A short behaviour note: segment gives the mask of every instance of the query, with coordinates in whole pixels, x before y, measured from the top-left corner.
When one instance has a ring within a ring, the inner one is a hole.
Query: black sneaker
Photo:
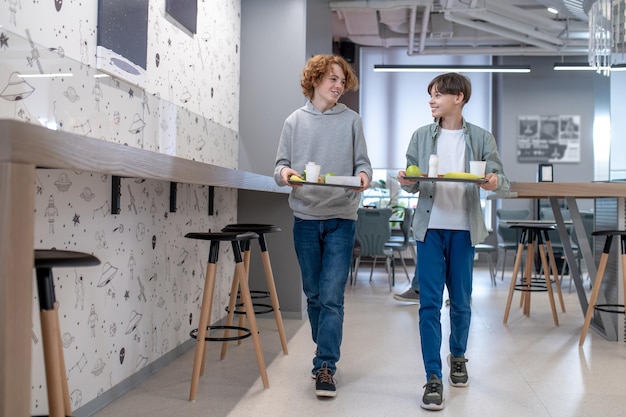
[[[318,397],[336,397],[336,382],[333,376],[328,368],[322,368],[316,373],[315,384],[315,392]]]
[[[444,408],[444,404],[443,385],[441,380],[435,374],[431,374],[427,382],[424,386],[425,389],[420,406],[425,409],[430,410],[441,410]]]
[[[459,387],[466,387],[469,383],[468,378],[468,374],[466,364],[469,361],[463,356],[457,357],[450,354],[447,359],[448,364],[450,368],[449,382],[452,386]]]

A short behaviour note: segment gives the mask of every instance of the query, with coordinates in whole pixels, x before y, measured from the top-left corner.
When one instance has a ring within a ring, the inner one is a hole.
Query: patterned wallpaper
[[[97,173],[39,169],[36,176],[35,247],[90,251],[102,261],[100,266],[77,268],[58,268],[54,270],[67,374],[74,411],[186,341],[197,322],[208,254],[207,242],[185,240],[185,232],[215,230],[236,221],[237,193],[231,189],[215,189],[215,215],[208,216],[208,187],[178,183],[176,213],[169,212],[169,182],[122,178],[121,214],[111,214],[111,177]],[[240,1],[233,0],[198,0],[198,32],[193,38],[166,20],[163,1],[149,0],[147,84],[145,90],[112,77],[96,78],[97,1],[71,0],[7,1],[0,3],[0,116],[113,142],[236,169],[238,150]],[[33,331],[32,414],[45,414],[47,407],[37,296],[33,291]],[[217,303],[212,313],[213,321],[223,318],[232,271],[230,247],[223,244],[218,271]],[[55,78],[20,78],[30,73],[73,73]]]

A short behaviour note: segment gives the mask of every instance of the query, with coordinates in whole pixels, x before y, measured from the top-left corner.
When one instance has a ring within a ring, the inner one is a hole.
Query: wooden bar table
[[[107,174],[122,177],[153,179],[180,183],[197,184],[276,193],[289,193],[290,187],[278,187],[272,177],[204,163],[91,138],[63,131],[58,131],[16,120],[0,119],[0,416],[30,416],[31,339],[34,244],[35,169],[40,168],[71,169]]]
[[[626,198],[626,183],[602,182],[512,182],[509,194],[501,196],[496,195],[495,198],[549,199],[554,215],[555,221],[563,246],[567,263],[577,291],[583,317],[587,311],[588,301],[579,269],[572,266],[576,265],[576,258],[573,252],[570,239],[559,203],[557,199],[565,199],[570,213],[574,231],[579,243],[579,247],[590,276],[594,281],[598,271],[577,203],[577,199]],[[617,329],[610,326],[592,326],[608,340],[617,340]],[[604,319],[603,314],[600,314],[601,323],[609,323],[609,315]]]

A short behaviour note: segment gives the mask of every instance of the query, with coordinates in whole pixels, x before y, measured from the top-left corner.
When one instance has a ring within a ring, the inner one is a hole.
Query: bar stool
[[[265,235],[268,233],[274,233],[283,231],[278,227],[273,225],[263,224],[240,223],[238,224],[229,224],[222,229],[223,232],[244,232],[249,231],[257,234],[268,291],[250,291],[255,309],[255,314],[265,314],[273,311],[282,348],[284,354],[288,354],[287,342],[286,340],[280,307],[278,298]],[[240,294],[238,282],[235,276],[232,286],[228,309],[229,315],[227,319],[227,325],[232,325],[232,316],[231,312],[239,315],[239,327],[244,327],[244,318],[246,313],[241,302],[238,302],[235,306],[235,300],[240,298]],[[241,241],[241,246],[246,274],[249,279],[250,251],[250,240]],[[270,305],[253,301],[268,297],[272,300]],[[222,355],[222,359],[225,355],[226,351],[226,344],[223,344]]]
[[[477,244],[475,247],[475,253],[481,255],[479,254],[484,254],[487,256],[490,275],[491,281],[494,286],[496,285],[496,271],[494,267],[492,257],[492,253],[496,252],[496,248],[494,245],[486,244]]]
[[[561,306],[563,313],[565,308],[560,285],[558,272],[548,232],[557,228],[554,224],[536,223],[512,224],[510,227],[520,229],[521,231],[507,302],[504,315],[503,324],[507,323],[514,291],[522,291],[520,304],[523,308],[524,315],[529,316],[530,312],[530,296],[532,292],[547,292],[555,325],[559,326],[551,280],[548,264],[549,260]],[[545,282],[534,280],[532,274],[534,255],[536,249],[539,253]],[[525,247],[527,252],[523,277],[521,284],[517,284],[517,277]]]
[[[99,258],[86,253],[54,249],[48,250],[36,249],[34,253],[34,264],[36,271],[36,275],[41,324],[45,370],[49,411],[50,417],[65,416],[71,416],[72,412],[67,381],[58,313],[58,303],[55,296],[52,267],[68,267],[91,266],[100,264]]]
[[[601,231],[596,231],[592,232],[592,236],[607,236],[599,264],[595,281],[593,283],[593,287],[585,317],[585,319],[578,346],[582,346],[585,340],[588,329],[595,310],[611,313],[620,314],[625,314],[625,308],[624,304],[596,304],[597,298],[602,285],[602,282],[606,268],[613,238],[620,235],[621,249],[622,274],[624,297],[626,303],[626,230],[605,230]]]
[[[206,352],[205,346],[206,341],[217,340],[221,341],[225,344],[230,340],[236,340],[240,337],[247,337],[251,336],[262,381],[265,388],[269,387],[266,369],[248,283],[248,279],[240,247],[241,242],[257,238],[258,234],[251,232],[201,232],[199,233],[186,233],[185,238],[205,240],[210,241],[209,255],[199,323],[199,328],[191,332],[191,336],[197,339],[194,360],[189,400],[194,402],[197,392],[199,378],[204,372]],[[235,275],[234,280],[238,280],[240,291],[249,325],[249,330],[233,326],[210,326],[211,311],[214,293],[217,264],[220,244],[222,241],[231,242],[235,263]],[[224,338],[213,338],[208,336],[208,331],[212,329],[224,329]],[[241,336],[229,337],[230,329],[244,331],[245,335]]]

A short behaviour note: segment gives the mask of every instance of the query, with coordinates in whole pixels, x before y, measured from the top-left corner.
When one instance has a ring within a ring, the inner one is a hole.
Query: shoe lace
[[[455,373],[461,373],[461,374],[465,373],[465,363],[469,360],[465,358],[451,358],[451,366],[454,374]]]
[[[332,376],[328,370],[325,369],[318,372],[317,377],[317,381],[321,383],[326,383],[333,384],[334,382],[333,376]]]
[[[439,392],[440,382],[438,381],[428,381],[424,386],[427,395],[430,394],[438,394]]]

